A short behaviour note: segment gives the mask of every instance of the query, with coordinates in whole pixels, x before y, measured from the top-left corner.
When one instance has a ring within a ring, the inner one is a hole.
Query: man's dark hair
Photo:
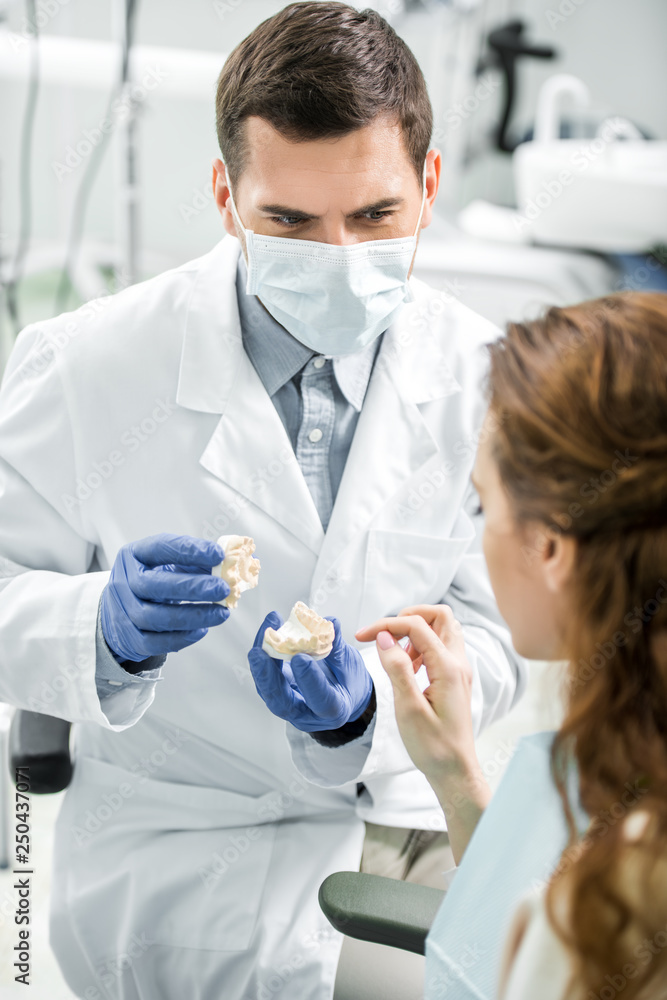
[[[381,115],[396,121],[402,129],[405,147],[421,184],[424,159],[428,150],[432,127],[432,110],[422,72],[408,46],[374,9],[359,11],[341,2],[294,2],[256,27],[230,54],[219,76],[216,99],[216,128],[222,156],[234,185],[244,168],[247,152],[243,122],[252,115],[264,119],[286,139],[294,142],[340,137],[368,125]]]

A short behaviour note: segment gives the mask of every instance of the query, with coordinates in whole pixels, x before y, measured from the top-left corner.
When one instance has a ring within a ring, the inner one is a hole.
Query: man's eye
[[[390,211],[372,210],[372,211],[365,213],[363,217],[368,219],[371,221],[380,221],[384,218],[392,215],[394,213]]]
[[[292,227],[298,224],[304,220],[301,217],[285,216],[270,216],[271,220],[277,224],[287,227]]]

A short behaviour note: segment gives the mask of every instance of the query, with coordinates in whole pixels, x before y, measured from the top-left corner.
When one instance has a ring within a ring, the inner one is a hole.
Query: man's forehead
[[[407,184],[415,183],[415,172],[404,145],[400,125],[383,119],[341,137],[294,142],[288,140],[261,118],[251,116],[246,123],[246,155],[242,177],[252,191],[253,201],[283,202],[286,195],[321,193],[325,189],[334,194],[353,194],[356,201],[371,201],[392,196],[405,197]]]

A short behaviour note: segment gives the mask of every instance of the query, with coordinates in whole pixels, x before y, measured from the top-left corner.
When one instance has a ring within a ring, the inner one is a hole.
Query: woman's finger
[[[447,687],[455,680],[462,671],[466,674],[470,674],[470,668],[465,653],[465,647],[461,638],[454,633],[447,635],[445,643],[420,615],[385,618],[357,632],[356,637],[361,641],[371,641],[382,632],[390,633],[394,639],[408,637],[414,652],[421,656],[422,663],[425,667],[431,684],[436,688]],[[414,666],[419,660],[401,650],[413,673],[419,668]]]
[[[400,616],[420,615],[430,625],[443,642],[447,643],[457,637],[462,637],[462,627],[456,618],[451,608],[447,605],[421,605],[406,607],[399,612]]]
[[[394,697],[396,708],[399,713],[430,710],[431,708],[421,691],[417,683],[412,662],[405,650],[397,643],[389,632],[381,630],[378,634],[377,641],[377,650],[381,663],[391,682],[394,693]]]
[[[420,668],[423,662],[423,655],[417,650],[415,648],[409,640],[408,643],[405,647],[405,651],[412,660],[413,670],[416,673]]]
[[[449,605],[420,605],[407,607],[400,612],[401,616],[419,615],[427,622],[443,643],[453,654],[460,656],[465,656],[465,638],[462,627]]]
[[[380,619],[371,625],[357,631],[356,638],[363,642],[368,642],[374,640],[380,631],[387,631],[396,639],[408,637],[411,645],[418,655],[422,655],[429,649],[442,644],[434,631],[420,615],[400,617],[389,617]]]
[[[398,614],[399,616],[420,615],[430,624],[445,610],[451,613],[451,609],[448,605],[442,604],[433,605],[422,604],[405,607]]]

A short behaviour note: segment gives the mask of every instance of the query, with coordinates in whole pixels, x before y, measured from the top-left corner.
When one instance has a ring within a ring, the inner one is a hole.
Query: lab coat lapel
[[[315,505],[299,466],[290,441],[272,402],[248,358],[244,355],[236,372],[235,384],[228,405],[199,461],[209,471],[263,510],[315,552],[319,552],[324,536],[322,525]]]
[[[200,465],[263,510],[315,552],[319,552],[324,536],[318,513],[279,415],[243,348],[235,287],[236,268],[240,246],[233,237],[226,237],[200,265],[200,271],[189,307],[179,375],[176,403],[191,409],[222,415],[200,458]]]
[[[366,530],[379,511],[407,480],[437,453],[438,446],[421,413],[419,404],[461,391],[444,355],[440,339],[416,322],[424,305],[417,301],[404,309],[400,319],[386,332],[372,375],[313,580],[314,591],[334,572],[337,559],[353,539]],[[415,282],[418,291],[425,293],[425,286]]]

